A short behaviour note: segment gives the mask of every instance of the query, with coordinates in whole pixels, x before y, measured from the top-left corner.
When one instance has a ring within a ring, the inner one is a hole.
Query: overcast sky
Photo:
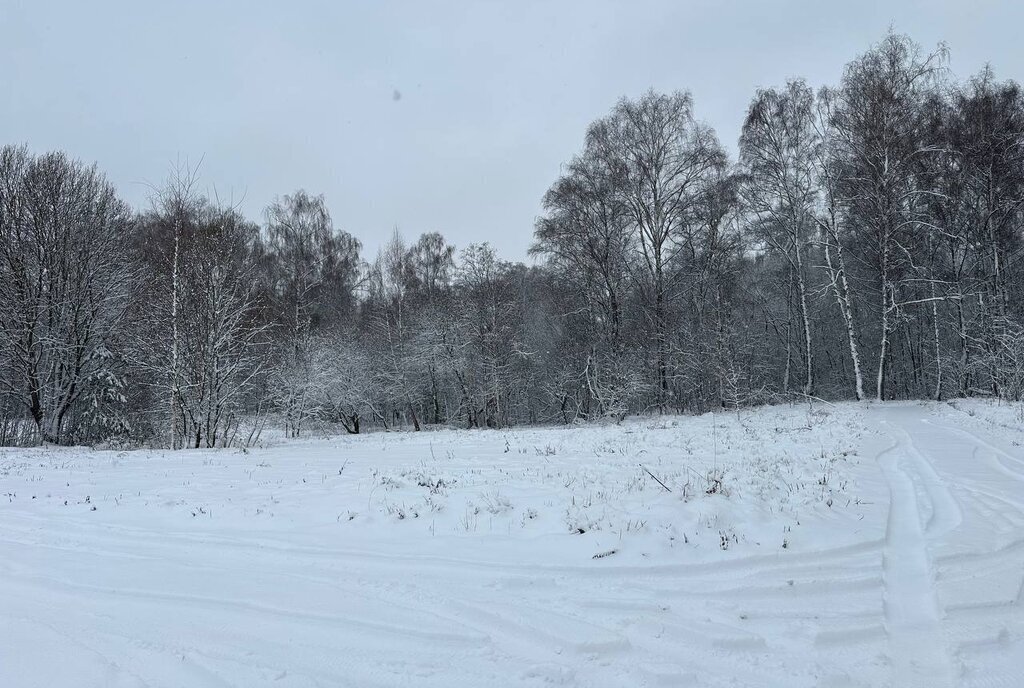
[[[201,176],[206,189],[238,203],[255,220],[275,197],[299,188],[325,196],[336,225],[361,238],[370,256],[396,225],[408,239],[436,229],[458,246],[489,240],[506,259],[524,259],[541,197],[565,161],[580,148],[587,123],[606,113],[620,96],[636,96],[648,88],[692,91],[697,116],[713,125],[733,152],[744,111],[755,89],[802,75],[815,86],[836,82],[845,63],[882,37],[890,25],[930,48],[942,39],[950,45],[954,73],[967,76],[991,61],[999,77],[1024,79],[1023,12],[1017,2],[766,2],[330,2],[52,2],[0,0],[0,143],[26,143],[34,152],[60,148],[85,161],[96,161],[128,201],[141,207],[176,159],[202,161]]]

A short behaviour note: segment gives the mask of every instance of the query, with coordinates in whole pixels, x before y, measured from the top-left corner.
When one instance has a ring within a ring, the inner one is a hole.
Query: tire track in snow
[[[1014,503],[996,494],[972,487],[964,482],[957,487],[964,510],[982,522],[989,524],[991,534],[1001,539],[1011,540],[1018,534],[1024,526],[1024,513],[1019,513]]]
[[[916,489],[911,476],[899,459],[912,451],[910,434],[896,428],[902,437],[896,439],[896,444],[878,455],[878,461],[889,485],[890,504],[883,555],[883,565],[885,626],[890,642],[890,657],[894,672],[894,685],[904,688],[936,688],[953,685],[953,671],[940,624],[940,610],[934,588],[931,566],[928,556],[925,529],[922,525]],[[955,510],[956,518],[939,507],[945,500],[929,489],[928,494],[933,501],[933,510],[929,525],[940,523],[944,527],[958,523],[959,510]]]
[[[422,554],[402,554],[353,549],[292,545],[279,541],[238,536],[226,537],[205,533],[201,535],[161,532],[156,539],[152,530],[105,525],[103,531],[97,531],[87,523],[60,522],[59,529],[62,534],[79,527],[79,547],[46,546],[67,551],[101,552],[95,543],[114,543],[109,551],[112,555],[162,559],[166,550],[174,550],[184,544],[246,551],[255,556],[286,555],[289,559],[325,560],[354,563],[369,569],[374,566],[387,571],[396,566],[414,565],[420,570],[432,570],[446,573],[454,568],[465,571],[499,572],[532,580],[537,574],[578,576],[594,580],[628,577],[658,578],[709,577],[716,580],[737,579],[825,565],[846,568],[851,558],[859,556],[874,556],[884,546],[884,539],[872,539],[809,551],[749,555],[715,561],[645,565],[612,565],[593,567],[590,560],[580,565],[562,564],[514,563]],[[43,532],[36,528],[17,531],[9,526],[7,532],[33,533],[33,540],[0,537],[0,541],[36,546],[53,537],[40,538]],[[30,519],[52,526],[48,520],[25,514],[15,514],[17,518]],[[131,555],[113,546],[123,546],[126,542],[132,542]]]
[[[379,634],[388,638],[409,637],[438,645],[445,644],[476,646],[485,638],[482,634],[460,632],[456,629],[442,630],[431,630],[409,625],[403,626],[368,618],[344,614],[338,611],[324,612],[279,607],[247,599],[203,595],[138,588],[118,588],[63,580],[46,576],[35,575],[31,577],[7,576],[5,587],[42,588],[46,590],[59,590],[84,592],[93,597],[102,597],[121,600],[143,600],[172,605],[177,608],[193,607],[207,609],[213,608],[241,614],[269,616],[320,624],[327,628],[337,627],[354,628],[364,635]]]
[[[950,465],[950,474],[958,476],[957,488],[970,502],[971,517],[964,533],[975,547],[968,551],[956,551],[935,558],[936,581],[948,602],[944,607],[948,624],[948,639],[960,666],[959,681],[963,686],[1020,686],[1020,659],[1024,654],[1024,615],[1020,612],[1024,601],[1024,540],[1019,537],[1024,507],[1020,485],[1024,478],[1022,457],[1005,450],[975,430],[950,426],[922,418],[923,423],[951,438],[967,439],[971,447],[970,460]],[[945,461],[956,457],[953,453],[942,454]]]
[[[858,542],[819,537],[800,549],[748,555],[753,549],[730,551],[708,561],[624,561],[533,557],[505,562],[491,550],[442,550],[357,547],[329,527],[305,534],[292,529],[187,530],[166,518],[149,527],[91,521],[94,517],[56,511],[46,519],[39,505],[6,511],[0,542],[0,589],[13,585],[21,616],[60,619],[57,612],[36,612],[59,601],[71,621],[60,627],[156,685],[399,685],[616,686],[686,685],[897,686],[944,685],[911,672],[933,650],[955,671],[945,685],[1017,685],[1024,632],[1023,540],[1014,539],[1013,523],[1024,524],[1021,484],[999,469],[996,455],[978,442],[924,424],[921,409],[886,405],[867,414],[868,423],[899,439],[887,454],[869,445],[857,461],[870,475],[869,497],[883,518],[889,493],[888,535],[917,520],[912,544],[893,559],[893,540],[882,538],[880,518],[869,529],[834,518],[835,527],[857,527]],[[934,615],[924,636],[892,624],[899,582],[914,569],[915,557],[923,557],[927,586],[912,591],[932,598]],[[901,659],[894,650],[894,627],[911,646]],[[908,666],[910,679],[893,681],[888,674]],[[210,587],[242,572],[236,584]],[[175,623],[179,617],[194,617],[190,627]]]
[[[931,505],[931,512],[925,527],[925,535],[933,539],[946,535],[956,529],[963,521],[963,513],[959,504],[927,458],[916,445],[911,434],[901,427],[900,431],[905,439],[907,453],[913,462],[912,475],[916,475],[922,483]]]
[[[1024,462],[1019,458],[1015,456],[984,439],[974,431],[968,429],[951,427],[936,423],[924,418],[924,423],[936,428],[961,435],[969,439],[977,445],[983,447],[991,452],[989,463],[997,470],[1007,476],[1024,482],[1024,474],[1014,468],[1018,465],[1024,466]],[[998,457],[1002,457],[1013,464],[1013,469]]]
[[[123,661],[97,649],[93,643],[81,640],[82,637],[89,638],[88,634],[74,635],[54,624],[37,619],[18,615],[12,616],[2,614],[0,624],[11,629],[17,627],[22,635],[30,637],[37,642],[51,644],[54,637],[61,639],[67,646],[61,661],[71,664],[73,670],[80,674],[76,679],[81,682],[87,682],[94,679],[102,681],[102,685],[114,688],[149,688],[150,684],[139,674],[125,667]],[[87,668],[82,666],[82,659],[93,665]],[[87,675],[90,669],[103,677]],[[0,648],[0,659],[4,659],[3,648]],[[0,664],[0,678],[3,674],[2,669],[4,664]],[[41,679],[37,685],[42,686],[45,679]],[[39,630],[43,630],[43,635],[39,636]]]

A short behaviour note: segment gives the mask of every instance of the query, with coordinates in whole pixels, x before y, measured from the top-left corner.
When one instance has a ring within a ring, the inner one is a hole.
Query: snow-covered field
[[[635,419],[618,426],[378,434],[302,441],[251,451],[118,452],[65,449],[6,450],[0,453],[0,687],[37,686],[610,686],[1024,686],[1024,433],[1019,409],[963,400],[955,403],[772,407],[733,414]]]

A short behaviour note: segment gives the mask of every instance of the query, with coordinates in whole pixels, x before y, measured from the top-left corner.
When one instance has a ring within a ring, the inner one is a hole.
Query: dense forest
[[[196,169],[177,168],[144,211],[130,208],[98,169],[59,152],[37,153],[19,145],[0,148],[0,444],[109,443],[183,447],[247,446],[270,426],[296,437],[324,427],[355,433],[368,428],[491,427],[623,417],[631,413],[705,410],[798,398],[903,399],[982,395],[1018,400],[1024,396],[1024,96],[1016,82],[998,80],[991,69],[958,81],[948,71],[945,47],[925,51],[906,36],[891,34],[848,64],[838,85],[815,88],[799,79],[755,92],[745,116],[736,160],[702,121],[686,91],[624,98],[588,127],[582,147],[539,201],[531,264],[501,261],[485,241],[457,249],[438,232],[407,239],[396,232],[372,260],[362,255],[360,241],[334,225],[322,197],[298,191],[275,200],[258,223],[201,192]]]

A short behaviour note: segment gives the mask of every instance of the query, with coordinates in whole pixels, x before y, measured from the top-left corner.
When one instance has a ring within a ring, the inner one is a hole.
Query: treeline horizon
[[[271,203],[258,223],[198,191],[197,169],[177,167],[146,210],[130,208],[98,169],[57,152],[33,154],[24,145],[0,148],[0,446],[46,443],[203,447],[250,446],[269,423],[293,437],[332,426],[355,434],[367,428],[491,427],[613,419],[644,412],[694,412],[795,399],[937,399],[977,395],[1017,401],[1024,397],[1024,97],[1017,82],[997,79],[991,67],[960,81],[949,73],[945,45],[927,52],[906,36],[892,33],[848,63],[838,84],[813,87],[799,78],[751,94],[735,160],[698,116],[686,90],[622,99],[587,128],[583,149],[566,163],[541,200],[530,252],[537,264],[500,260],[485,240],[457,249],[436,231],[406,241],[398,232],[368,261],[357,238],[333,225],[324,198],[298,190]]]

